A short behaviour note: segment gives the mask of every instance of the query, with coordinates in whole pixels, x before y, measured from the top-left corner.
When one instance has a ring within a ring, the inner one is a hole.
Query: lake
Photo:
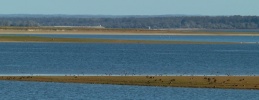
[[[159,74],[168,75],[224,75],[228,74],[235,75],[259,75],[259,45],[255,44],[232,44],[228,45],[224,44],[220,45],[198,44],[105,44],[91,43],[87,44],[81,43],[0,43],[0,59],[1,67],[0,73],[5,74],[88,74],[103,75],[107,74],[120,75],[126,73],[130,75],[136,74],[139,75],[155,75]]]
[[[0,74],[3,75],[109,75],[123,75],[127,72],[127,75],[209,75],[259,75],[259,44],[194,44],[128,44],[82,43],[0,43]],[[184,88],[160,87],[131,86],[109,85],[85,84],[61,83],[27,82],[0,81],[0,99],[16,100],[19,99],[50,99],[54,100],[65,99],[92,99],[90,100],[115,99],[139,99],[162,100],[168,100],[175,99],[182,100],[190,99],[209,100],[207,99],[216,100],[222,99],[227,100],[244,100],[242,99],[258,100],[258,90],[239,90]],[[219,41],[243,41],[254,42],[258,40],[258,36],[254,41],[249,37],[238,37],[234,39],[231,37],[219,37]],[[216,38],[213,36],[205,37],[188,36],[184,39],[189,40],[200,38],[210,40],[210,38]],[[151,39],[141,36],[133,36],[127,38],[138,39]],[[84,35],[80,38],[97,38],[90,35]],[[161,39],[160,36],[151,36],[153,39]],[[121,39],[125,38],[124,36],[112,37],[114,38]],[[100,36],[99,38],[107,38],[107,36]],[[71,35],[64,35],[65,37],[69,37]]]
[[[216,89],[210,89],[188,88],[182,88],[160,87],[133,86],[109,85],[87,84],[60,83],[56,83],[34,82],[20,82],[4,81],[0,81],[0,99],[3,100],[36,100],[34,99],[41,100],[259,100],[259,91],[255,90],[248,90]]]

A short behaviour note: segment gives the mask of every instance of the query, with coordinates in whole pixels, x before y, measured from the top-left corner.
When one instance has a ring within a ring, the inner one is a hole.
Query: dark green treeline
[[[21,26],[25,27],[32,26],[100,26],[100,25],[107,28],[137,28],[146,29],[150,28],[155,29],[159,29],[182,28],[190,28],[213,29],[259,29],[259,16],[138,16],[108,17],[103,16],[96,17],[74,16],[41,16],[39,15],[35,16],[32,15],[28,16],[16,16],[12,17],[8,16],[0,16],[0,26]]]

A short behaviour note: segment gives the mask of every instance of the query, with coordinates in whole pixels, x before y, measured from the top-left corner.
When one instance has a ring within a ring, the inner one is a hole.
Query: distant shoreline
[[[259,76],[78,76],[74,75],[76,76],[0,76],[0,80],[15,81],[26,81],[47,82],[51,82],[72,83],[76,83],[97,84],[103,84],[124,85],[130,85],[147,86],[151,86],[172,87],[180,87],[201,88],[210,88],[231,89],[254,89],[258,90],[259,88]]]
[[[126,40],[108,39],[98,39],[77,38],[56,38],[46,37],[28,36],[0,36],[0,42],[15,42],[24,43],[28,42],[41,43],[39,42],[46,43],[112,43],[129,44],[241,44],[238,42],[213,42],[195,41],[173,41],[155,40]],[[244,43],[242,44],[246,44],[248,43]]]
[[[67,42],[72,43],[132,43],[153,44],[256,44],[258,43],[240,42],[215,42],[193,41],[177,41],[155,40],[127,40],[105,39],[95,39],[63,38],[57,38],[29,36],[7,36],[12,34],[14,34],[12,35],[19,34],[56,34],[77,35],[163,35],[194,36],[259,36],[259,32],[208,32],[196,30],[154,30],[132,29],[115,29],[93,28],[84,28],[78,27],[80,28],[70,27],[0,27],[0,42],[48,42],[63,43]]]
[[[192,35],[219,36],[259,36],[259,32],[224,32],[218,31],[212,32],[203,30],[199,30],[195,29],[194,30],[190,29],[186,29],[178,30],[177,29],[173,30],[158,30],[138,29],[116,29],[96,28],[91,28],[71,27],[0,27],[0,34],[87,34],[106,35]]]

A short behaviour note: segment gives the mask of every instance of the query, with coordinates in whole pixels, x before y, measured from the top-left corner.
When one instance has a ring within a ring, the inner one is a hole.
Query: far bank
[[[121,29],[101,28],[93,28],[75,27],[0,27],[0,34],[87,34],[114,35],[200,35],[223,36],[259,36],[259,32],[250,32],[236,31],[238,32],[227,31],[221,30],[223,31],[216,31],[218,30],[211,31],[199,29],[180,29],[166,30],[142,29]]]

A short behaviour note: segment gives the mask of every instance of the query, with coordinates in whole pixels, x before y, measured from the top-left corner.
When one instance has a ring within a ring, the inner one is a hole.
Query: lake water
[[[259,44],[216,44],[212,45],[206,44],[126,44],[84,43],[0,43],[0,74],[3,75],[85,75],[105,75],[109,74],[116,75],[146,75],[226,75],[259,75]],[[189,99],[210,100],[244,100],[242,99],[258,100],[259,94],[257,90],[238,90],[183,88],[156,87],[134,86],[83,84],[57,83],[22,82],[0,81],[0,99],[6,99],[10,100],[25,99],[31,100],[38,99],[48,100],[73,99],[96,99],[101,100],[106,99],[117,100],[128,99],[170,100],[173,99],[184,100]],[[249,37],[240,37],[243,41],[247,41],[251,42]],[[137,39],[144,38],[141,36],[133,36]],[[232,41],[230,37],[226,37],[228,41]],[[152,36],[155,38],[161,38],[158,36]],[[189,38],[198,38],[194,36]]]
[[[131,75],[135,74],[140,75],[144,75],[148,74],[155,75],[159,74],[168,75],[224,75],[228,74],[235,75],[259,75],[259,45],[255,44],[248,44],[246,45],[242,44],[220,45],[209,45],[205,44],[201,45],[197,44],[193,45],[193,44],[140,44],[98,44],[92,43],[88,44],[78,43],[0,43],[0,61],[1,67],[0,73],[5,74],[88,74],[103,75],[107,74],[120,75],[127,73]]]
[[[62,83],[28,82],[20,82],[4,81],[0,81],[0,99],[3,100],[259,100],[259,91],[253,90],[235,90],[227,89],[229,90],[221,89],[210,89],[188,88],[182,88],[160,87],[133,86],[109,85],[85,84]]]

